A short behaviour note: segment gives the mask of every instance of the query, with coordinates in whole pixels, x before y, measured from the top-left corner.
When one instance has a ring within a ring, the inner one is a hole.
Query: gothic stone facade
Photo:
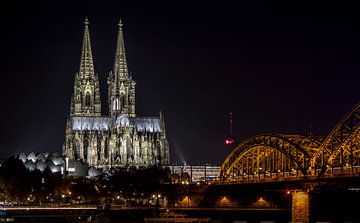
[[[169,145],[166,136],[164,118],[161,113],[156,117],[137,117],[135,111],[135,83],[128,71],[125,51],[124,40],[121,21],[120,20],[118,35],[114,67],[108,76],[108,94],[109,114],[104,116],[101,111],[101,102],[98,75],[95,73],[90,42],[90,37],[87,18],[86,18],[80,66],[79,72],[75,74],[74,90],[71,102],[70,115],[67,121],[65,142],[63,148],[63,155],[71,159],[82,160],[88,163],[89,165],[107,169],[111,167],[130,165],[142,166],[157,165],[167,165],[170,163],[169,150]]]

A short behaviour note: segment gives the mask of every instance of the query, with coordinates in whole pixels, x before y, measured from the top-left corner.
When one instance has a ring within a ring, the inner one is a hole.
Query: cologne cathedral
[[[99,78],[95,71],[90,41],[90,37],[87,18],[84,23],[85,25],[81,57],[79,72],[75,74],[74,87],[70,108],[70,115],[67,121],[65,141],[63,148],[63,155],[70,159],[81,160],[90,165],[99,168],[110,169],[108,168],[129,165],[137,166],[166,165],[170,164],[169,145],[166,137],[164,117],[160,112],[159,116],[151,117],[153,116],[140,117],[136,115],[135,96],[135,82],[128,70],[124,43],[124,39],[121,20],[119,26],[115,58],[113,69],[108,75],[108,102],[109,110],[108,114],[104,115],[101,110],[101,106],[102,102],[100,98]]]

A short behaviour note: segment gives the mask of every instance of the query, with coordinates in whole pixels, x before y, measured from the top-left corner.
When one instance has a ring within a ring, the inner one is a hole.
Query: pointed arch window
[[[88,92],[86,92],[85,101],[85,106],[90,106],[90,93]]]
[[[97,160],[100,161],[101,159],[101,154],[102,156],[101,152],[102,142],[102,138],[103,137],[99,136],[97,138]]]
[[[105,138],[104,145],[104,158],[107,159],[109,158],[108,149],[108,140],[109,139]]]
[[[80,159],[80,145],[78,140],[74,140],[73,142],[73,146],[74,158],[76,160]]]
[[[83,142],[84,147],[83,156],[86,161],[88,157],[89,144],[90,144],[88,139],[86,137]]]
[[[120,96],[120,101],[123,108],[125,104],[126,105],[127,104],[125,100],[126,100],[125,94],[123,92]]]
[[[161,143],[158,139],[156,142],[156,147],[157,163],[161,163],[162,155],[162,148]]]
[[[113,106],[113,110],[115,110],[115,111],[119,110],[120,106],[119,105],[119,100],[120,99],[116,98],[114,100]]]

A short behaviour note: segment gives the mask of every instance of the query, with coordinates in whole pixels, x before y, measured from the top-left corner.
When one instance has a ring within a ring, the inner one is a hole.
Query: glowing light
[[[226,139],[225,142],[226,145],[230,145],[234,143],[234,140],[232,139]]]
[[[267,201],[262,197],[261,197],[253,204],[257,207],[269,207],[269,202]]]
[[[95,210],[98,208],[96,207],[56,207],[52,208],[34,207],[25,207],[27,208],[21,207],[11,207],[7,208],[2,208],[5,210]]]
[[[231,206],[231,202],[229,198],[225,196],[221,197],[220,197],[217,203],[219,203],[217,204],[223,207],[227,207]]]

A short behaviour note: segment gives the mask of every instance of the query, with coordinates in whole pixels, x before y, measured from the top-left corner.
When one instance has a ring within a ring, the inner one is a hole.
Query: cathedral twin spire
[[[101,105],[99,77],[95,72],[90,40],[89,23],[85,18],[84,27],[84,31],[80,65],[79,69],[75,76],[74,87],[74,92],[72,98],[70,116],[67,123],[66,136],[63,153],[67,157],[77,160],[83,160],[90,165],[108,169],[114,166],[132,165],[147,166],[158,164],[169,164],[170,160],[169,151],[169,145],[166,138],[164,117],[161,114],[159,118],[153,117],[145,117],[137,118],[135,111],[135,82],[128,70],[125,49],[123,29],[123,25],[121,21],[119,23],[114,65],[109,73],[107,81],[108,87],[108,96],[109,114],[101,113]]]
[[[119,26],[116,52],[114,66],[114,75],[116,80],[125,79],[127,79],[128,75],[127,60],[126,62],[125,48],[123,32],[122,27],[123,25],[121,19],[120,20],[118,26]]]
[[[99,116],[101,115],[101,108],[99,82],[97,75],[95,73],[92,53],[90,41],[89,24],[87,17],[84,22],[84,32],[79,73],[75,76],[74,92],[71,109],[71,115],[84,116],[94,115]],[[135,115],[135,83],[131,78],[128,71],[125,50],[124,37],[122,27],[123,25],[120,19],[118,34],[116,51],[113,71],[109,73],[108,81],[109,103],[109,110],[111,115],[114,116],[126,113],[134,117]]]
[[[128,70],[125,50],[124,37],[122,27],[123,25],[120,19],[118,26],[119,26],[117,42],[115,58],[113,71],[109,73],[108,81],[109,89],[108,88],[109,96],[109,109],[111,116],[115,116],[123,114],[127,114],[134,118],[135,114],[135,81],[133,81],[130,75]]]
[[[85,26],[84,31],[83,44],[82,49],[80,66],[79,73],[83,78],[89,77],[93,77],[95,76],[94,71],[94,67],[92,53],[90,41],[90,36],[88,26],[89,23],[87,17],[84,22]]]

